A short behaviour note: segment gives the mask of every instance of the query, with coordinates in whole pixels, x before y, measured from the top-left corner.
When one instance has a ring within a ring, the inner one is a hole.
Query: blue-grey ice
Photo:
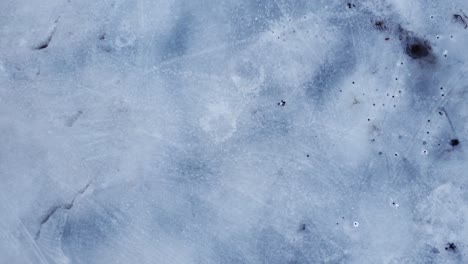
[[[303,264],[307,263],[384,264],[468,263],[468,2],[464,0],[47,0],[0,0],[0,264],[109,264],[113,263],[170,264]]]

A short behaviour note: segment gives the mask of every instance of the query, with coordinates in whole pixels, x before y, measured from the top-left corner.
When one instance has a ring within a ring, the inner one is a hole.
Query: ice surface
[[[364,0],[360,1],[324,0],[103,0],[1,0],[0,5],[0,263],[16,264],[31,263],[155,263],[159,264],[264,263],[272,264],[313,263],[468,263],[468,160],[465,148],[468,143],[468,2],[464,0]]]

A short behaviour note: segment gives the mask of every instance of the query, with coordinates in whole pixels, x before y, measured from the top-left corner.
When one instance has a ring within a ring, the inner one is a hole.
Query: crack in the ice
[[[74,205],[76,198],[84,193],[89,187],[91,183],[87,183],[83,188],[78,191],[69,203],[65,203],[60,205],[56,205],[51,208],[42,218],[40,222],[40,226],[37,232],[36,231],[35,240],[39,239],[43,225],[47,223],[52,216],[60,209],[64,209],[67,210],[71,209]]]
[[[52,29],[49,34],[49,35],[46,39],[35,46],[32,48],[35,50],[40,50],[44,49],[48,47],[52,39],[54,34],[55,34],[58,21],[59,21],[60,17],[58,17],[54,23],[54,25]]]

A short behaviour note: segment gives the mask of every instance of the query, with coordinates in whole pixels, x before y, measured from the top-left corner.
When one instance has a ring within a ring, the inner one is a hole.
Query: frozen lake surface
[[[46,263],[67,264],[147,263],[164,264],[290,264],[319,263],[381,264],[468,263],[468,24],[468,2],[464,0],[293,0],[0,0],[0,264]]]

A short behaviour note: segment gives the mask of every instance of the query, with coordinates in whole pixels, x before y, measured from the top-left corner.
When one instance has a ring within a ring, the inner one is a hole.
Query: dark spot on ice
[[[432,48],[429,42],[419,37],[413,32],[407,30],[399,26],[398,30],[399,32],[399,39],[401,40],[406,53],[408,56],[414,59],[424,59],[428,62],[433,63],[435,62],[435,58],[432,52]]]
[[[280,106],[285,106],[286,102],[283,100],[282,100],[277,104]]]
[[[301,231],[305,231],[307,227],[305,223],[303,223],[302,225],[301,223],[300,230]]]
[[[423,42],[417,42],[410,44],[410,43],[407,45],[406,52],[411,58],[418,59],[425,57],[429,55],[430,46]]]
[[[450,145],[454,147],[458,145],[460,144],[458,143],[460,143],[458,139],[451,139],[450,141]]]
[[[387,41],[391,38],[388,37],[386,37],[385,40]]]
[[[446,252],[447,251],[456,252],[457,246],[456,247],[455,243],[451,242],[446,244],[448,245],[445,247]]]
[[[105,40],[106,36],[106,34],[104,33],[99,36],[99,40]]]
[[[305,156],[310,157],[310,155],[308,154]]]

